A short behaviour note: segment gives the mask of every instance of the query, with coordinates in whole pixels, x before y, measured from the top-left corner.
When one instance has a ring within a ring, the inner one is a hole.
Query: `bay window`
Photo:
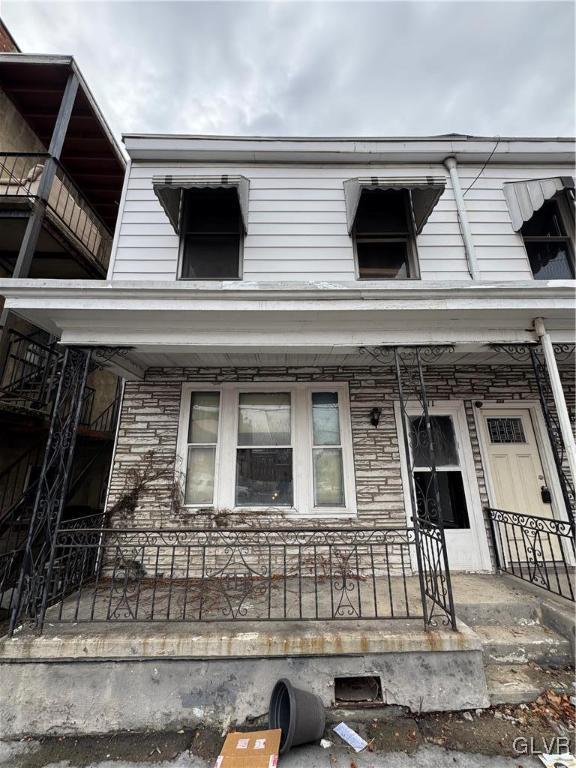
[[[184,502],[189,507],[231,509],[271,508],[297,514],[350,514],[355,512],[351,435],[347,391],[346,385],[283,384],[248,385],[226,383],[209,389],[185,384],[183,394],[179,446],[182,463]]]

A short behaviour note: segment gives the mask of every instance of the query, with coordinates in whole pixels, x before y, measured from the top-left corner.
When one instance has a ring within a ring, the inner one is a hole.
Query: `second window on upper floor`
[[[570,279],[574,278],[574,227],[572,215],[569,207],[573,204],[567,196],[563,196],[545,202],[522,227],[521,231],[534,278],[538,280]]]
[[[363,189],[359,202],[353,232],[358,278],[369,280],[392,279],[405,279],[418,277],[414,228],[408,190]]]
[[[228,188],[201,188],[187,190],[184,199],[183,223],[181,231],[181,262],[180,277],[184,279],[239,279],[241,275],[241,259],[243,232],[241,214],[236,190]]]

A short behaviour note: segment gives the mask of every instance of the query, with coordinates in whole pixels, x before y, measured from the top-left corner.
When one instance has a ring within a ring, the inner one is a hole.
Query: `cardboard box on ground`
[[[220,754],[215,763],[215,768],[277,768],[281,735],[281,729],[276,729],[246,733],[229,733],[226,738]]]

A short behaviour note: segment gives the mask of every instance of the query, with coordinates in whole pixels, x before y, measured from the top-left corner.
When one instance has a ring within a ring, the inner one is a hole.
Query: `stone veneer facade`
[[[121,413],[107,505],[109,511],[126,490],[129,470],[144,459],[147,452],[154,449],[154,461],[165,466],[174,464],[178,432],[182,383],[187,382],[202,384],[208,382],[347,382],[349,386],[354,459],[357,495],[358,523],[373,525],[406,525],[406,515],[400,467],[400,451],[393,403],[398,400],[396,380],[393,370],[387,367],[335,367],[150,368],[143,381],[126,383]],[[426,368],[425,377],[429,400],[458,400],[464,402],[482,505],[488,504],[484,473],[474,415],[475,401],[507,401],[538,400],[538,393],[532,370],[521,366],[438,366]],[[170,527],[196,524],[203,519],[197,512],[179,518],[172,510],[169,480],[164,478],[150,484],[140,495],[137,509],[128,522],[136,527]],[[574,405],[574,388],[571,375],[565,375],[565,389],[570,408]],[[376,406],[383,408],[378,428],[370,424],[370,410]],[[331,521],[324,518],[316,524],[344,526],[351,523],[344,520]],[[315,525],[311,518],[302,518],[305,525]],[[122,525],[122,521],[112,519],[112,524]]]

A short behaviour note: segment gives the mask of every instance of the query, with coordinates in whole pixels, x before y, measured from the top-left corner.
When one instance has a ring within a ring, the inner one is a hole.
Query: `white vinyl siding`
[[[573,170],[565,166],[514,166],[494,165],[486,168],[465,197],[481,280],[490,281],[533,280],[532,272],[521,234],[514,231],[503,191],[503,183],[536,178],[571,175]],[[481,170],[481,166],[459,165],[458,170],[463,191],[467,189]]]
[[[210,175],[224,173],[246,176],[250,181],[248,232],[243,247],[243,280],[248,281],[352,281],[356,279],[352,239],[347,235],[343,183],[345,179],[361,176],[403,176],[442,175],[446,177],[446,189],[416,242],[421,280],[468,280],[469,276],[454,198],[447,171],[439,164],[403,166],[260,165],[135,162],[131,168],[119,229],[112,273],[114,280],[138,279],[170,282],[177,277],[179,242],[152,188],[152,177],[159,175]],[[482,281],[531,280],[532,275],[521,236],[513,231],[502,187],[505,181],[568,174],[571,169],[546,166],[488,166],[465,197]],[[462,187],[465,191],[480,170],[478,166],[458,164]]]
[[[375,169],[366,167],[294,166],[212,166],[184,163],[164,164],[133,162],[120,225],[112,279],[176,280],[178,260],[178,240],[152,189],[152,176],[169,174],[206,175],[222,172],[246,176],[250,181],[249,212],[249,231],[244,241],[243,260],[243,279],[247,281],[296,280],[352,281],[356,279],[352,241],[347,232],[343,183],[345,179],[373,174]],[[443,279],[448,273],[455,279],[467,279],[468,275],[453,197],[447,180],[447,189],[417,241],[421,279]],[[441,166],[429,165],[410,168],[386,167],[386,174],[395,175],[447,175]]]

